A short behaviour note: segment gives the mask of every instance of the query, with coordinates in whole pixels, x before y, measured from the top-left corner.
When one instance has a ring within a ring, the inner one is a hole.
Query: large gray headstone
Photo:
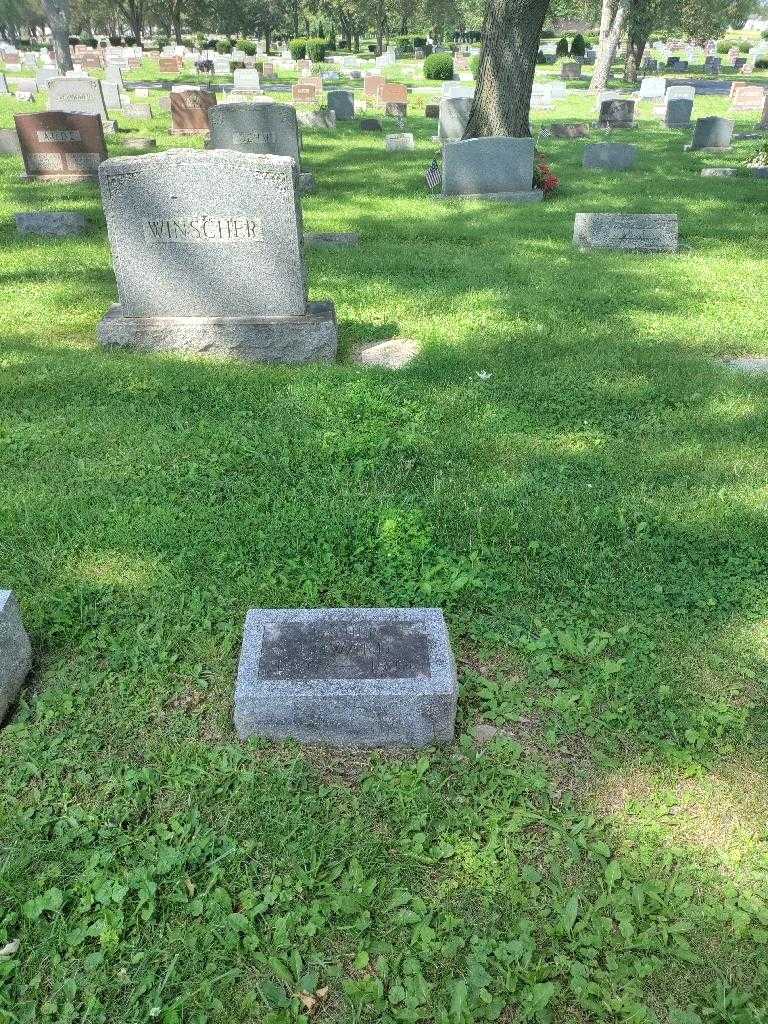
[[[95,79],[58,77],[51,80],[48,85],[49,99],[48,110],[98,115],[106,126],[109,122],[101,82]]]
[[[326,100],[329,110],[335,113],[337,121],[347,121],[354,120],[355,113],[354,106],[354,93],[346,90],[330,90],[327,94]]]
[[[31,668],[31,647],[29,638],[24,628],[18,603],[13,593],[7,590],[0,590],[0,724],[5,717],[10,706],[14,703]]]
[[[444,145],[443,160],[443,195],[490,195],[504,193],[532,193],[533,187],[534,143],[531,138],[490,137],[450,143]]]
[[[473,101],[471,97],[459,96],[449,97],[440,100],[439,112],[438,139],[444,142],[461,140],[469,120]]]
[[[678,248],[678,215],[657,214],[577,213],[575,216],[573,242],[581,248],[603,248],[642,252],[676,252]]]
[[[256,104],[244,103],[221,104],[209,110],[210,136],[210,149],[215,150],[232,150],[243,153],[276,155],[289,157],[299,164],[300,156],[300,139],[295,108],[286,104],[270,103]]]
[[[241,739],[253,736],[346,746],[376,747],[387,746],[421,747],[453,740],[457,699],[456,668],[443,615],[439,609],[254,609],[247,614],[235,696],[235,724]]]
[[[634,122],[635,100],[623,98],[621,99],[606,99],[601,102],[599,116],[599,122],[602,126],[619,128],[632,126]]]
[[[164,153],[109,159],[98,170],[121,307],[124,316],[211,316],[270,317],[303,314],[306,309],[306,284],[296,164],[287,157],[266,157],[223,151],[172,150]]]
[[[734,126],[734,122],[724,118],[715,116],[696,119],[693,140],[690,148],[694,150],[703,149],[728,149],[731,144]]]
[[[585,146],[583,161],[583,167],[587,169],[596,169],[621,171],[630,170],[636,163],[638,151],[637,146],[618,143],[595,143]]]

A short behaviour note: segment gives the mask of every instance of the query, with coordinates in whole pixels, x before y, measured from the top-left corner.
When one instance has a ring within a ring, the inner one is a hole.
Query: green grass
[[[335,300],[342,341],[338,365],[306,368],[264,367],[101,352],[94,331],[116,294],[98,191],[91,186],[22,185],[20,159],[1,157],[0,584],[18,592],[35,647],[32,681],[0,741],[0,945],[18,938],[19,952],[0,959],[0,1022],[275,1024],[309,1018],[326,1022],[663,1022],[678,1024],[763,1024],[768,1018],[768,774],[765,712],[768,654],[768,379],[735,375],[716,361],[727,354],[768,354],[766,329],[768,181],[701,179],[702,165],[745,160],[755,143],[740,142],[726,156],[682,153],[686,135],[664,131],[644,104],[631,138],[643,147],[636,172],[608,175],[581,170],[581,141],[543,144],[562,183],[558,197],[537,207],[437,201],[424,191],[435,123],[414,114],[415,153],[384,153],[382,139],[343,125],[334,133],[305,131],[305,159],[320,187],[303,202],[306,230],[360,231],[359,249],[308,252],[311,297]],[[445,609],[459,661],[461,692],[456,746],[419,753],[353,754],[236,740],[231,723],[233,680],[244,614],[250,606],[437,605]],[[576,251],[570,243],[575,212],[600,210],[679,213],[682,252],[659,256]],[[15,211],[79,209],[95,224],[87,238],[22,240],[12,228]],[[423,354],[400,373],[359,369],[349,357],[359,343],[398,336],[419,339]],[[594,99],[581,94],[536,119],[594,119]],[[168,115],[156,109],[151,128],[161,148],[202,142],[170,138]],[[695,113],[724,113],[726,100],[702,98]],[[499,730],[487,745],[473,738],[478,722]],[[0,126],[21,106],[2,99]]]

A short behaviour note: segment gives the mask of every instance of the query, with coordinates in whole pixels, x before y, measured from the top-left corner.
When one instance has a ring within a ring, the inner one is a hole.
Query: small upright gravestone
[[[153,351],[175,351],[237,358],[248,361],[300,363],[333,359],[337,348],[337,330],[333,303],[307,303],[301,210],[298,199],[298,168],[292,158],[224,151],[172,150],[164,153],[110,159],[100,167],[99,178],[120,301],[99,324],[101,344]]]
[[[68,113],[97,115],[101,120],[105,134],[116,132],[115,122],[109,119],[100,80],[83,77],[59,77],[50,80],[48,85],[49,101],[49,111],[60,111]]]
[[[678,215],[649,214],[576,213],[574,224],[573,243],[583,249],[600,248],[638,252],[676,252],[678,248]]]
[[[191,89],[177,92],[172,92],[171,96],[172,134],[187,135],[207,134],[209,130],[209,112],[216,107],[217,102],[215,93],[203,90]]]
[[[640,87],[639,99],[663,99],[667,88],[667,79],[662,77],[648,76],[642,79]]]
[[[57,111],[15,115],[15,122],[28,180],[75,181],[92,181],[96,179],[98,167],[107,158],[102,122],[96,115],[70,114]]]
[[[354,93],[346,90],[330,90],[327,95],[326,100],[328,109],[334,113],[337,121],[349,121],[354,120],[355,113],[354,106]]]
[[[438,139],[443,142],[458,141],[462,139],[465,130],[470,116],[473,100],[468,97],[449,97],[441,100],[439,107]]]
[[[693,100],[686,98],[675,98],[667,100],[665,111],[665,123],[668,128],[673,129],[684,129],[689,127],[693,108]]]
[[[300,140],[296,110],[288,104],[269,103],[261,104],[236,103],[217,106],[212,109],[209,115],[211,133],[210,138],[210,150],[232,150],[245,153],[267,154],[290,157],[299,165],[300,159]]]
[[[601,102],[599,116],[599,123],[602,127],[617,128],[633,127],[634,121],[635,101],[631,99],[606,99]]]
[[[693,151],[699,150],[714,149],[724,150],[730,148],[733,132],[734,122],[724,118],[712,116],[695,120],[694,137],[689,149]]]
[[[573,80],[581,80],[582,76],[582,68],[580,63],[563,63],[561,67],[561,72],[560,76],[562,80],[570,81]]]
[[[5,718],[10,707],[15,701],[31,668],[31,646],[29,638],[24,628],[18,603],[13,593],[7,590],[0,590],[0,725]]]
[[[534,143],[532,138],[488,137],[445,144],[443,154],[443,197],[483,198],[511,202],[535,202],[543,199],[543,192],[533,188]]]
[[[253,609],[247,614],[236,685],[234,722],[239,736],[331,744],[337,746],[384,747],[421,747],[453,741],[458,691],[456,669],[444,618],[440,609]]]

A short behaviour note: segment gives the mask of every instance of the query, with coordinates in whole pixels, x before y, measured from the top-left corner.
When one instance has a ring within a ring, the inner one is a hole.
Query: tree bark
[[[530,102],[541,31],[549,6],[548,0],[488,0],[484,22],[482,54],[470,117],[463,138],[467,139],[490,136],[530,137]]]
[[[647,38],[628,38],[625,66],[624,78],[626,82],[633,84],[638,82],[640,68],[647,43]]]
[[[627,11],[626,3],[622,0],[604,0],[604,5],[609,8],[610,26],[601,43],[597,56],[592,78],[588,92],[593,93],[598,93],[605,89],[609,78],[625,22]]]
[[[55,60],[58,71],[62,75],[74,68],[70,52],[69,41],[70,5],[68,0],[43,0],[43,7],[52,36]]]

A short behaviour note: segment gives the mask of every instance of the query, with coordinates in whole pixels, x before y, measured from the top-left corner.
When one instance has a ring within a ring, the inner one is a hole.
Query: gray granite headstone
[[[117,84],[113,81],[106,80],[101,82],[103,99],[107,110],[120,110],[122,107],[122,96],[121,91]]]
[[[49,82],[58,76],[58,70],[52,67],[43,67],[36,73],[36,84],[38,89],[47,89]]]
[[[335,113],[337,121],[349,121],[354,120],[355,113],[354,106],[354,93],[346,90],[330,90],[327,94],[326,101],[328,108]]]
[[[634,123],[635,100],[631,99],[606,99],[600,104],[599,121],[600,125],[607,127],[618,128],[631,127]]]
[[[243,153],[276,155],[289,157],[299,164],[300,158],[300,138],[295,107],[286,104],[270,103],[235,103],[218,105],[209,111],[210,135],[210,150],[230,150]]]
[[[575,217],[573,243],[582,248],[604,248],[628,251],[647,252],[676,252],[678,248],[678,215],[657,214],[577,213]]]
[[[114,130],[114,123],[108,117],[102,89],[102,83],[98,80],[85,77],[81,78],[58,77],[51,80],[48,85],[49,101],[48,107],[50,111],[58,111],[96,115],[102,120],[105,132]]]
[[[83,214],[68,212],[31,212],[14,215],[17,230],[20,235],[28,235],[48,237],[64,237],[82,234],[87,230],[87,221]]]
[[[15,129],[0,129],[0,155],[17,155],[21,153],[21,146]]]
[[[13,593],[7,590],[0,590],[0,724],[5,717],[10,706],[14,703],[31,668],[31,646],[29,638],[24,628],[18,603]]]
[[[733,121],[720,117],[713,116],[697,119],[695,123],[693,141],[689,149],[693,150],[708,149],[730,149],[734,125]]]
[[[161,153],[107,160],[98,171],[120,302],[103,320],[98,331],[103,344],[137,348],[179,350],[271,362],[304,362],[333,357],[337,344],[335,316],[331,302],[308,304],[301,213],[298,196],[298,168],[292,158],[227,151],[173,150]]]
[[[539,201],[543,193],[533,188],[534,144],[532,138],[487,137],[445,144],[443,154],[443,196],[469,196],[506,197],[515,201]]]
[[[362,747],[421,747],[453,741],[458,690],[455,664],[443,615],[439,609],[341,609],[253,609],[247,614],[235,693],[235,725],[240,738],[259,737]]]
[[[636,163],[638,151],[637,146],[618,143],[595,143],[585,146],[583,158],[583,167],[587,169],[595,169],[619,171],[631,170]]]
[[[693,108],[693,100],[685,98],[673,98],[667,100],[665,111],[665,123],[669,128],[676,129],[683,129],[689,127]]]
[[[438,139],[444,142],[461,140],[467,125],[471,111],[473,100],[469,97],[446,97],[440,101],[439,110]]]

